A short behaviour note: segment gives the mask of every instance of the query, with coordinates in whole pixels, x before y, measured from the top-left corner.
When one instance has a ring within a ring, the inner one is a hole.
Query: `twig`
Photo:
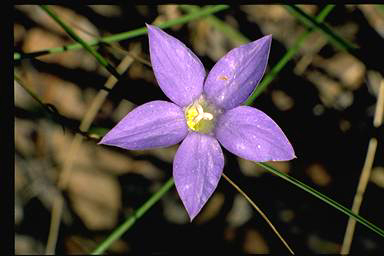
[[[293,251],[288,244],[280,234],[268,218],[254,202],[247,196],[245,192],[240,189],[232,180],[223,173],[222,172],[222,176],[243,196],[262,217],[267,223],[282,242],[292,255],[294,255],[294,253]]]
[[[356,193],[354,199],[352,209],[354,213],[358,214],[363,200],[364,193],[367,187],[368,182],[370,177],[374,159],[376,152],[378,142],[376,138],[370,137],[369,143],[364,165],[361,173]],[[384,79],[381,80],[375,112],[373,124],[376,128],[380,126],[383,122],[384,104]],[[353,238],[356,222],[356,220],[349,218],[341,250],[341,254],[349,254]]]
[[[125,55],[129,55],[136,60],[136,61],[141,63],[151,68],[152,68],[150,61],[149,61],[144,58],[139,56],[139,55],[131,53],[131,52],[124,49],[117,45],[113,44],[107,44],[107,47],[109,47],[114,50],[116,50]]]
[[[68,150],[68,155],[63,165],[63,169],[59,176],[58,185],[61,190],[65,190],[69,182],[72,171],[72,167],[76,156],[83,139],[81,135],[77,133],[74,138]],[[52,208],[52,214],[50,228],[46,250],[46,254],[54,254],[56,246],[61,217],[63,206],[63,200],[57,196],[54,201]],[[83,132],[87,132],[96,116],[100,108],[108,95],[108,91],[102,88],[98,93],[92,102],[88,110],[85,114],[81,122],[79,129]],[[122,61],[117,68],[117,72],[122,73],[131,65],[134,59],[128,55],[122,60]],[[105,85],[106,89],[112,89],[118,80],[114,76],[110,76],[107,81]],[[132,51],[137,51],[139,47],[137,47]]]

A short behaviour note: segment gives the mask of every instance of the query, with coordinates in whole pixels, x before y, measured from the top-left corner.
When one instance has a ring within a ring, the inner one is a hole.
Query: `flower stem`
[[[91,254],[94,255],[98,255],[102,254],[109,248],[112,243],[118,239],[141,217],[169,190],[174,184],[173,178],[171,178],[154,194],[139,208],[123,223],[117,228],[101,243],[99,245]]]
[[[262,217],[267,223],[282,242],[292,255],[294,255],[295,254],[288,244],[280,234],[269,219],[268,218],[256,204],[247,196],[245,192],[238,187],[232,180],[223,173],[222,172],[222,176],[243,196]]]

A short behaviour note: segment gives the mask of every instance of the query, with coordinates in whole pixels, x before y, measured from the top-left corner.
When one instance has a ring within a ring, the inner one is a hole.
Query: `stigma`
[[[186,107],[185,112],[186,121],[189,128],[193,131],[200,132],[206,134],[211,134],[213,130],[216,118],[220,111],[218,110],[211,104],[205,100],[204,96],[199,96],[201,97],[190,105]]]

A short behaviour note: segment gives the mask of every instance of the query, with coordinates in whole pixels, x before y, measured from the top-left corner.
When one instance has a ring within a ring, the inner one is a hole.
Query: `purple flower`
[[[295,158],[294,150],[285,135],[276,123],[262,111],[246,106],[240,106],[248,97],[259,83],[266,68],[272,38],[270,34],[260,39],[233,49],[218,61],[207,75],[204,67],[196,55],[181,42],[155,26],[147,25],[149,35],[150,57],[156,79],[161,89],[173,103],[164,101],[153,101],[139,106],[129,113],[111,130],[104,136],[100,143],[119,147],[131,150],[140,150],[170,146],[182,142],[175,155],[173,165],[173,175],[176,187],[191,220],[197,215],[214,191],[222,174],[224,163],[224,157],[219,143],[229,151],[242,158],[258,162],[289,160]]]

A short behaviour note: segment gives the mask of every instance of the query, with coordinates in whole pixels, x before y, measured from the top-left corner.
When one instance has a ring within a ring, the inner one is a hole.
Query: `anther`
[[[211,120],[213,119],[213,115],[211,113],[205,112],[204,111],[201,105],[199,104],[197,104],[195,105],[198,112],[198,115],[195,117],[193,119],[194,122],[197,123],[203,119],[207,120]]]

